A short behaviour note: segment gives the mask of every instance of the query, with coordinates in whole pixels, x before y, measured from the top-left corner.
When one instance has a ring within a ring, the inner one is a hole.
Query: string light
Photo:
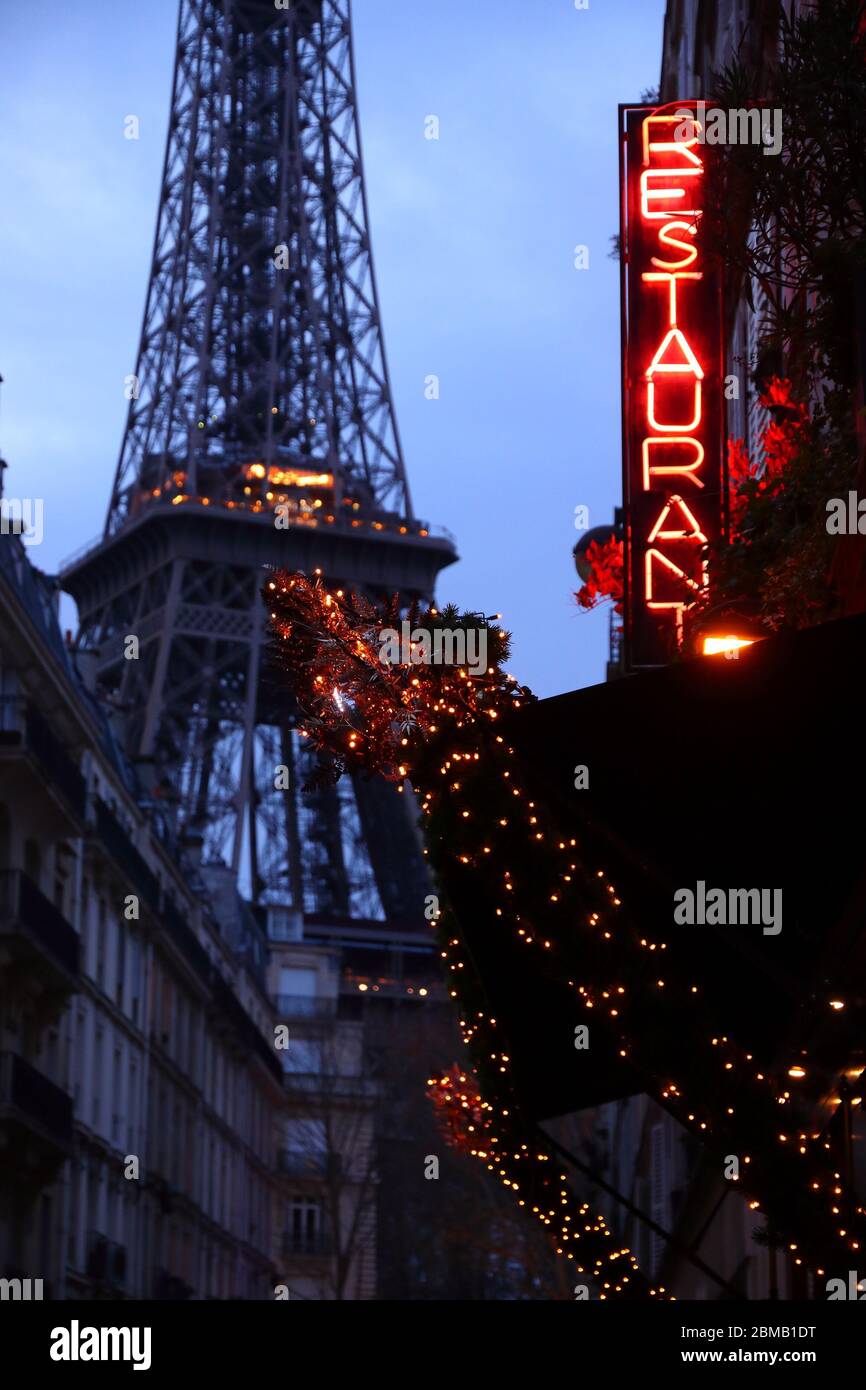
[[[329,594],[319,577],[281,575],[267,585],[278,652],[324,772],[334,778],[350,768],[374,772],[396,781],[411,778],[427,828],[433,863],[440,874],[449,862],[480,878],[479,887],[489,896],[492,919],[524,946],[547,952],[579,949],[594,983],[571,982],[577,1000],[587,1011],[601,1011],[615,1029],[617,1055],[642,1069],[648,1091],[706,1141],[710,1136],[728,1148],[747,1132],[752,1148],[743,1177],[753,1212],[768,1206],[780,1230],[778,1189],[799,1182],[812,1201],[823,1199],[826,1138],[801,1132],[791,1144],[788,1129],[770,1128],[779,1105],[791,1110],[792,1096],[727,1035],[704,1035],[704,1007],[698,985],[667,962],[664,976],[647,969],[669,943],[636,932],[622,912],[623,901],[604,868],[578,873],[576,840],[552,837],[549,819],[515,782],[514,749],[490,725],[499,717],[535,698],[501,670],[508,653],[508,633],[487,626],[487,667],[481,675],[435,664],[381,663],[377,632],[400,624],[396,601],[381,610],[354,595]],[[527,1134],[516,1117],[508,1059],[492,1043],[495,1024],[470,1008],[461,1027],[464,1045],[483,1054],[474,1093],[461,1081],[456,1108],[489,1136],[475,1152],[512,1190],[531,1191],[539,1219],[548,1226],[554,1218],[522,1174],[527,1161],[521,1143]],[[687,1071],[693,1077],[706,1060],[718,1077],[715,1111],[689,1097],[682,1078],[653,1081],[653,1069],[666,1050],[663,1029],[633,1037],[630,1022],[648,988],[672,1010],[690,1009],[695,1017]],[[450,996],[469,1001],[475,988],[474,973],[462,956],[461,935],[450,906],[444,905],[439,924],[447,973],[461,980]],[[836,1257],[811,1208],[800,1205],[784,1215],[805,1227],[795,1249],[818,1270]],[[474,615],[414,607],[409,616],[415,628],[487,622]],[[490,799],[491,776],[515,804],[513,815],[498,814]],[[557,1249],[567,1253],[577,1234],[570,1210],[558,1231]],[[596,1216],[585,1224],[584,1235],[611,1237]],[[787,1077],[806,1083],[808,1068],[799,1062],[787,1067]],[[831,1236],[853,1249],[849,1223]],[[322,693],[335,688],[341,690],[342,710]],[[576,915],[571,900],[597,897]],[[546,933],[539,933],[531,917],[543,911]],[[606,1293],[624,1293],[624,1282],[616,1279]],[[835,997],[828,1004],[838,1014],[845,1004]],[[760,1153],[753,1147],[756,1133],[766,1146]],[[502,1149],[495,1165],[489,1157],[490,1148]],[[539,1169],[551,1158],[546,1154],[533,1160]],[[772,1162],[766,1143],[777,1145]],[[481,805],[488,814],[472,816]]]

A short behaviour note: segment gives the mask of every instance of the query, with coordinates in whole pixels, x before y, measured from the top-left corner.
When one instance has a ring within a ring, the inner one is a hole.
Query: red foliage
[[[578,605],[587,610],[595,608],[603,599],[612,599],[617,613],[623,613],[623,543],[612,536],[603,543],[591,542],[587,549],[586,559],[590,569],[589,578],[575,595]]]
[[[758,476],[758,465],[750,460],[743,438],[728,441],[728,456],[731,538],[742,539],[741,530],[751,497],[774,493],[783,488],[787,470],[801,447],[805,433],[811,422],[806,406],[793,400],[791,382],[787,379],[772,377],[759,397],[759,403],[771,412],[771,418],[762,435],[763,469]]]

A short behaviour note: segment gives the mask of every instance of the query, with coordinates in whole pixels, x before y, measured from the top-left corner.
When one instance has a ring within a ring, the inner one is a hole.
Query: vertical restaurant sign
[[[623,356],[623,455],[626,667],[633,668],[670,662],[682,643],[684,618],[708,585],[706,545],[719,537],[722,526],[722,320],[719,276],[706,261],[695,236],[704,198],[703,142],[695,102],[675,102],[663,107],[620,107],[622,348]]]

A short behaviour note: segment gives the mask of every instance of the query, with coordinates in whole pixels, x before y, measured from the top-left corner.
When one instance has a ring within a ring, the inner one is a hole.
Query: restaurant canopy
[[[764,1057],[803,1042],[806,1019],[814,1040],[814,1002],[829,1000],[844,981],[852,1026],[863,990],[866,889],[862,788],[866,783],[866,616],[855,616],[803,631],[776,635],[738,651],[736,658],[702,657],[537,702],[515,714],[503,731],[515,749],[528,789],[552,811],[561,834],[576,838],[583,862],[602,865],[628,910],[648,930],[663,930],[670,946],[700,977],[709,1012],[729,1010],[740,1035]],[[449,884],[478,975],[509,1047],[517,1096],[527,1117],[542,1119],[644,1090],[641,1078],[617,1054],[613,1036],[597,1032],[589,1052],[568,1047],[576,1025],[587,1021],[560,966],[544,969],[495,919],[469,883]],[[768,935],[760,925],[674,925],[674,893],[701,883],[710,888],[782,890],[782,931]]]

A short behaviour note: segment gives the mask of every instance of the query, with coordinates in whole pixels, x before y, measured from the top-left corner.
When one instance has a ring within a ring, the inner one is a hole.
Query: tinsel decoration
[[[445,718],[461,727],[462,720],[497,719],[504,704],[517,704],[531,694],[501,672],[510,650],[510,635],[481,614],[461,614],[455,607],[401,610],[395,598],[378,607],[361,595],[326,589],[318,573],[312,576],[280,574],[269,581],[263,593],[271,614],[274,666],[283,671],[303,716],[302,732],[318,750],[322,771],[335,780],[347,770],[363,770],[402,784],[425,745]],[[407,621],[413,634],[471,628],[485,633],[488,670],[472,677],[463,667],[412,660],[402,664],[382,660],[382,631],[400,632]]]

